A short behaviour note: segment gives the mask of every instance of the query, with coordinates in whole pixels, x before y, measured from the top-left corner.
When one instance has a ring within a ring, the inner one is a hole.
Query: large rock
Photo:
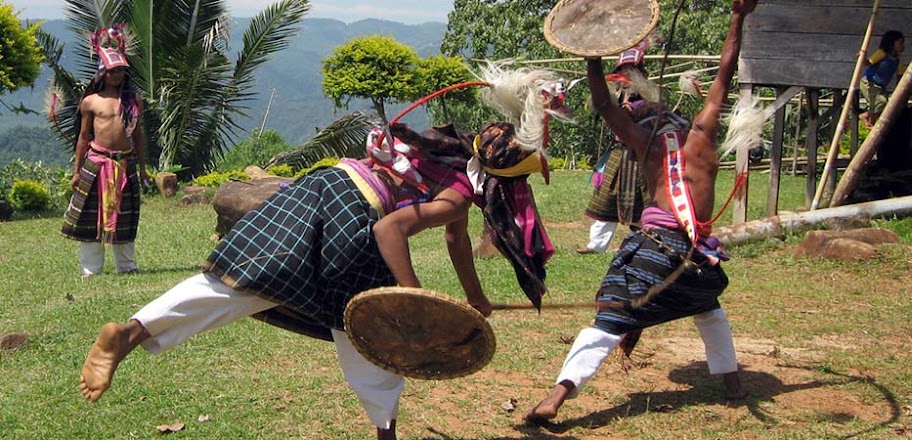
[[[872,258],[876,255],[877,245],[888,243],[895,243],[900,241],[898,235],[892,231],[879,228],[866,228],[841,231],[818,230],[809,232],[797,249],[797,255],[819,258],[846,260],[864,260]]]
[[[250,165],[244,169],[244,173],[252,180],[264,179],[271,177],[265,170],[259,167],[254,165]]]
[[[213,207],[218,215],[216,231],[219,235],[223,236],[248,212],[257,207],[270,196],[279,190],[281,184],[290,184],[294,179],[272,176],[248,181],[230,181],[223,184],[219,187],[212,201]]]
[[[160,172],[155,174],[155,182],[160,194],[166,197],[171,197],[175,195],[178,189],[178,182],[176,173],[166,172]]]

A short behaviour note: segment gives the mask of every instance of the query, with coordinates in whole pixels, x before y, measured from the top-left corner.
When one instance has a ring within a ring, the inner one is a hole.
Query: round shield
[[[344,325],[349,338],[356,349],[368,360],[384,369],[407,377],[421,379],[449,379],[468,375],[480,370],[492,359],[496,345],[494,333],[487,321],[477,310],[448,296],[425,289],[401,287],[382,287],[365,291],[355,296],[346,307],[344,315]]]
[[[617,54],[632,47],[648,36],[657,24],[659,16],[659,8],[657,0],[560,0],[552,9],[546,18],[544,25],[544,35],[550,44],[562,51],[585,57],[603,57]]]

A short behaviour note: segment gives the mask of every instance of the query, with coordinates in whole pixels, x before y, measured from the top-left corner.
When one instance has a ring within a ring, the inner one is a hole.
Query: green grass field
[[[578,399],[567,403],[556,425],[538,429],[521,423],[521,414],[547,393],[569,347],[560,338],[571,337],[592,319],[592,310],[498,311],[489,319],[498,337],[497,355],[483,371],[469,377],[445,381],[408,381],[400,410],[399,431],[402,439],[730,439],[907,438],[912,432],[912,346],[912,299],[912,219],[875,221],[901,235],[904,243],[884,246],[875,260],[859,262],[812,261],[794,256],[794,247],[801,237],[768,240],[732,249],[734,259],[725,265],[732,283],[721,299],[732,322],[749,398],[742,402],[721,401],[721,387],[706,371],[700,340],[688,319],[647,330],[628,372],[613,357]],[[0,354],[0,439],[113,439],[158,438],[156,426],[180,422],[186,427],[170,437],[193,439],[367,439],[371,428],[353,393],[344,385],[331,344],[302,337],[248,318],[194,338],[178,348],[155,357],[138,350],[120,366],[112,388],[96,405],[83,401],[77,389],[79,371],[88,349],[104,322],[125,320],[138,308],[193,273],[212,248],[215,213],[209,205],[179,206],[177,199],[145,198],[137,248],[140,275],[120,276],[109,273],[87,279],[78,277],[76,243],[61,237],[59,212],[23,217],[0,225],[0,333],[28,332],[29,345]],[[586,240],[588,223],[582,213],[590,193],[585,172],[558,171],[547,188],[538,177],[532,179],[537,203],[558,251],[548,266],[549,302],[585,301],[592,297],[609,261],[609,255],[579,255],[572,251]],[[416,268],[425,287],[463,297],[454,273],[449,267],[440,229],[416,236],[411,246]],[[476,261],[486,293],[496,302],[524,302],[508,262],[497,258]],[[784,177],[780,208],[791,211],[804,205],[803,179]],[[752,173],[750,218],[759,218],[766,202],[766,175]],[[733,175],[721,173],[718,199],[727,195]],[[481,235],[480,213],[472,210],[472,237]],[[516,412],[506,411],[505,402],[515,402]]]

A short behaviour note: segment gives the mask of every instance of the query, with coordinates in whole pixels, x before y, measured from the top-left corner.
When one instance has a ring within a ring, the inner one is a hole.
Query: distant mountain
[[[444,23],[428,23],[417,25],[370,19],[347,24],[334,19],[304,19],[302,29],[289,47],[279,53],[256,71],[255,100],[249,102],[248,117],[239,122],[244,131],[238,135],[241,140],[262,124],[271,91],[275,88],[275,97],[269,112],[265,128],[276,130],[289,144],[298,145],[310,138],[318,128],[324,127],[340,116],[351,111],[370,109],[366,100],[352,100],[349,109],[334,110],[332,101],[323,96],[321,87],[322,77],[320,73],[322,61],[336,47],[351,39],[374,34],[390,36],[414,49],[423,57],[439,54],[440,45],[446,29]],[[45,68],[33,89],[22,90],[0,97],[8,105],[17,106],[21,101],[28,108],[44,112],[45,89],[50,77],[50,70]],[[0,113],[0,134],[18,126],[46,126],[44,115],[14,115],[3,109]],[[85,45],[67,29],[66,20],[49,20],[41,27],[66,42],[67,54],[74,50],[85,50]],[[230,31],[230,46],[235,56],[242,46],[242,38],[251,18],[238,18],[233,21]],[[427,115],[418,108],[405,121],[418,126],[427,125]],[[388,113],[394,116],[405,104],[388,109]]]

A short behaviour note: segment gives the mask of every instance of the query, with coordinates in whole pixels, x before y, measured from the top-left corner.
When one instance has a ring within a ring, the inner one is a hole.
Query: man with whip
[[[726,398],[744,398],[729,322],[717,299],[729,282],[718,261],[726,257],[718,251],[719,242],[710,236],[715,182],[720,160],[715,143],[720,126],[720,115],[738,61],[744,18],[754,10],[757,0],[733,0],[731,23],[723,48],[719,70],[706,97],[704,106],[691,123],[670,112],[662,104],[646,103],[629,112],[615,104],[605,83],[601,58],[588,56],[588,77],[594,106],[623,143],[635,152],[644,174],[653,203],[642,213],[642,228],[627,237],[611,263],[596,297],[598,307],[594,324],[580,331],[548,396],[525,415],[527,421],[538,423],[555,418],[566,399],[574,398],[612,351],[620,345],[629,355],[644,328],[692,315],[706,347],[707,361],[711,374],[722,376]]]

